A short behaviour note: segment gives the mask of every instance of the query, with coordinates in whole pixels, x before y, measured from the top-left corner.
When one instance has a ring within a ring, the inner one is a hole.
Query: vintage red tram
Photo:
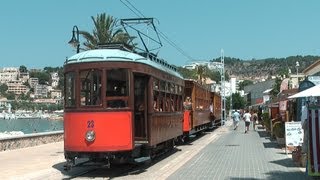
[[[114,162],[124,161],[128,162],[140,158],[151,157],[164,148],[172,148],[176,138],[182,135],[184,81],[180,74],[176,72],[175,67],[170,65],[163,60],[147,53],[141,54],[133,52],[123,45],[109,47],[106,46],[102,49],[89,50],[77,54],[67,59],[64,66],[65,83],[64,134],[64,153],[67,161],[66,168],[68,169],[75,164],[75,159],[80,158],[88,158],[94,161],[105,162],[108,166]]]
[[[216,93],[212,92],[210,87],[207,85],[203,85],[194,80],[185,80],[185,88],[184,92],[185,97],[184,106],[185,109],[184,114],[183,130],[184,134],[184,138],[188,139],[189,135],[205,130],[209,128],[217,125],[221,119],[220,115],[221,110],[220,101],[218,105],[218,102],[220,96]]]

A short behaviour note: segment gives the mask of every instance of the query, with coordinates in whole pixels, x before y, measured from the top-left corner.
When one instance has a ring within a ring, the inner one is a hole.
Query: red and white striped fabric
[[[320,109],[318,108],[310,108],[308,111],[308,124],[309,136],[309,140],[308,153],[309,151],[308,160],[308,174],[312,176],[320,176],[320,135],[319,131],[320,127]]]

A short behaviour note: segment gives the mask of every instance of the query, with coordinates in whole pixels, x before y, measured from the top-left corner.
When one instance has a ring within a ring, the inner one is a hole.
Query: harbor
[[[14,136],[27,134],[36,133],[46,132],[57,131],[63,130],[63,120],[61,119],[54,120],[49,118],[36,118],[33,117],[29,118],[24,118],[4,119],[0,119],[0,139],[4,137],[12,137]]]

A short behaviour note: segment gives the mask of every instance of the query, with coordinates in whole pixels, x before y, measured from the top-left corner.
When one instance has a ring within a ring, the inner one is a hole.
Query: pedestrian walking
[[[234,125],[234,129],[235,131],[238,127],[241,116],[240,115],[239,110],[235,111],[232,115]]]
[[[251,112],[254,112],[252,114],[252,118],[253,130],[256,131],[256,125],[257,125],[259,121],[258,120],[258,115],[255,109]]]
[[[251,119],[251,114],[250,114],[248,109],[247,109],[245,114],[243,115],[243,119],[245,122],[245,133],[248,133]]]

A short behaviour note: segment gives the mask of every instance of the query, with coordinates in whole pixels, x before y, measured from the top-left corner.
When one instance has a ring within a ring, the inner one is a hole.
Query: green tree
[[[244,90],[244,87],[249,85],[253,84],[253,81],[247,80],[245,80],[239,83],[239,90]]]
[[[19,72],[28,72],[27,67],[23,65],[22,64],[19,68]]]
[[[29,94],[26,94],[22,93],[18,96],[18,100],[22,100],[25,101],[30,99],[29,96]]]
[[[46,72],[50,74],[50,73],[57,72],[61,71],[63,68],[64,67],[45,67],[44,70]]]
[[[244,97],[241,96],[240,93],[233,93],[232,96],[232,109],[242,109],[244,108],[246,103]]]
[[[5,95],[7,90],[8,90],[8,86],[5,84],[1,84],[0,87],[0,91],[1,95]]]
[[[282,81],[281,77],[276,77],[275,82],[273,85],[273,87],[271,91],[270,90],[270,94],[273,96],[271,97],[277,97],[278,93],[280,92],[280,88]]]
[[[15,98],[15,94],[13,92],[9,92],[4,96],[9,100],[14,100]]]
[[[199,80],[200,84],[203,84],[203,78],[204,80],[207,76],[208,78],[207,73],[207,68],[208,70],[207,66],[201,65],[197,65],[196,67],[196,71],[198,79],[198,82]]]
[[[35,71],[37,72],[30,72],[30,77],[34,78],[38,78],[39,82],[39,84],[48,84],[48,83],[51,79],[51,77],[49,73],[42,71],[38,72],[40,71]]]
[[[186,68],[180,67],[178,67],[177,70],[183,77],[183,78],[188,79],[197,79],[196,71],[195,70],[191,70]]]
[[[103,14],[97,14],[97,16],[95,17],[91,16],[91,18],[94,24],[94,28],[92,34],[86,31],[82,31],[78,32],[87,40],[82,44],[86,47],[85,49],[87,50],[92,49],[96,49],[97,46],[102,44],[113,43],[124,43],[128,44],[131,43],[134,38],[129,36],[130,35],[123,31],[123,29],[119,28],[116,27],[116,19],[109,15],[106,15],[106,13],[101,13]]]

